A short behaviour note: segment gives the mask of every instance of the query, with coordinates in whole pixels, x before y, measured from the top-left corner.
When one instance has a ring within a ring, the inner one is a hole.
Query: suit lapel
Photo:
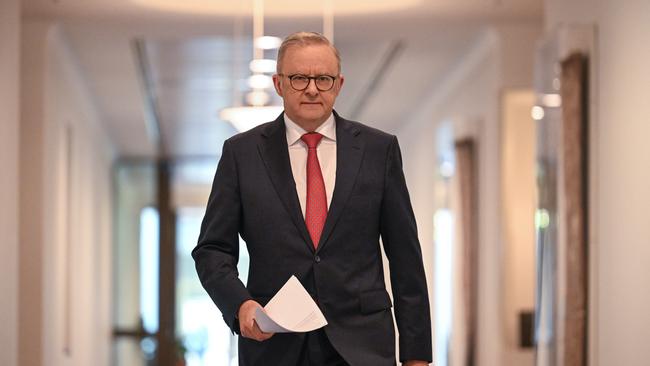
[[[298,198],[290,162],[286,137],[284,120],[282,114],[262,132],[262,140],[258,146],[259,152],[276,191],[295,225],[298,229],[310,250],[314,252],[314,247],[307,230]]]
[[[323,231],[316,252],[319,252],[326,244],[345,206],[349,196],[354,186],[362,159],[364,150],[361,139],[358,136],[361,131],[348,121],[342,118],[334,111],[336,121],[337,151],[337,165],[334,191]]]

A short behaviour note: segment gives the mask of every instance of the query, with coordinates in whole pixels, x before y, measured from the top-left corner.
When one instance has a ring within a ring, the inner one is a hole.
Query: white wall
[[[111,166],[115,154],[94,108],[94,104],[64,35],[57,26],[46,22],[24,20],[22,29],[20,159],[20,306],[19,365],[103,365],[109,362],[110,331],[111,209]]]
[[[531,116],[531,110],[535,103],[535,93],[530,89],[523,90],[508,90],[503,93],[501,127],[501,158],[502,226],[503,268],[502,266],[504,346],[506,350],[503,365],[533,365],[534,349],[521,350],[519,346],[520,329],[519,314],[523,311],[534,311],[535,306],[536,272],[536,248],[534,219],[536,204],[536,123]]]
[[[490,30],[475,45],[441,85],[432,86],[432,94],[423,101],[423,108],[415,113],[412,120],[398,134],[403,153],[404,167],[419,227],[419,231],[431,294],[435,292],[433,277],[434,270],[433,215],[439,203],[435,200],[438,170],[438,160],[440,146],[436,145],[436,135],[440,126],[446,123],[451,123],[457,136],[478,135],[482,129],[479,125],[494,125],[497,111],[497,92],[498,58],[496,49],[498,41],[495,33]],[[482,316],[483,312],[498,314],[493,297],[496,293],[494,278],[490,275],[485,266],[492,266],[491,261],[481,260],[481,270],[484,275],[480,279],[479,288],[481,288],[479,318],[482,323],[479,328],[487,327],[495,330],[499,328],[496,316]],[[499,337],[491,337],[479,340],[489,352],[479,351],[480,365],[489,364],[498,364],[500,344]],[[487,235],[480,235],[481,249],[494,246]],[[481,152],[485,152],[489,145],[481,142],[478,147]],[[491,230],[482,222],[479,231],[483,232]],[[489,158],[489,154],[482,154],[481,165]],[[479,179],[483,181],[486,170],[481,171]],[[484,196],[486,186],[484,186],[480,195]],[[442,352],[438,348],[433,353]],[[434,327],[437,321],[433,318]]]
[[[561,24],[593,24],[597,26],[596,82],[596,112],[594,133],[590,138],[591,157],[595,162],[591,183],[591,204],[592,246],[591,279],[590,322],[592,339],[590,343],[590,365],[647,365],[650,354],[650,349],[647,345],[650,338],[650,313],[647,309],[650,302],[650,228],[648,214],[650,203],[650,145],[647,140],[650,135],[650,89],[650,73],[647,68],[650,63],[650,3],[646,0],[602,0],[588,1],[547,0],[545,5],[546,27],[548,31]]]
[[[502,262],[501,204],[500,167],[501,154],[500,103],[501,93],[508,88],[532,87],[532,75],[535,43],[541,32],[541,25],[533,23],[503,24],[487,28],[441,84],[432,86],[431,93],[423,98],[422,107],[407,118],[409,122],[397,132],[402,150],[405,170],[418,225],[430,290],[433,295],[433,214],[440,204],[438,199],[440,183],[437,179],[437,158],[442,147],[437,136],[440,128],[446,124],[452,125],[454,137],[474,137],[478,143],[479,185],[479,271],[478,338],[477,361],[479,366],[490,365],[501,366],[510,360],[533,360],[530,351],[519,354],[519,350],[506,347],[503,326],[503,313]]]
[[[18,303],[18,201],[16,193],[18,189],[18,145],[19,123],[19,36],[19,0],[2,0],[0,4],[0,170],[0,230],[2,237],[0,244],[0,295],[0,348],[0,365],[13,366],[17,365]]]

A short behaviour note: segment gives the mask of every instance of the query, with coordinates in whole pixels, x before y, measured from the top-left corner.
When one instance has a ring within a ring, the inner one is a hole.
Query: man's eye
[[[318,76],[317,81],[321,82],[325,82],[330,80],[331,79],[327,76]]]
[[[299,75],[297,75],[293,77],[294,81],[296,81],[303,82],[308,80],[307,77]]]

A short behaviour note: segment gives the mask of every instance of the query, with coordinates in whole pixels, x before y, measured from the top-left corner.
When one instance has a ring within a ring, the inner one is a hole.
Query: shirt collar
[[[284,113],[284,118],[286,129],[286,133],[288,146],[291,146],[298,142],[303,134],[308,132],[305,130],[292,120]],[[324,123],[323,123],[314,131],[321,134],[326,138],[333,141],[336,141],[336,125],[333,113],[331,113]]]

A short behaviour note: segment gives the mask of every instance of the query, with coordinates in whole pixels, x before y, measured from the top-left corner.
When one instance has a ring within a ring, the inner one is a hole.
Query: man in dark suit
[[[390,366],[395,364],[395,340],[391,301],[386,289],[379,241],[380,236],[389,262],[401,362],[410,366],[429,365],[432,350],[428,293],[415,221],[402,169],[400,150],[395,136],[340,117],[332,108],[343,83],[338,52],[326,38],[316,33],[301,32],[286,37],[278,53],[278,73],[273,77],[276,91],[284,99],[284,113],[275,120],[230,138],[224,143],[197,246],[192,252],[200,279],[231,329],[239,334],[240,366],[314,365]],[[296,276],[312,296],[328,321],[328,326],[314,332],[273,334],[261,332],[254,319],[255,309],[266,304],[292,275]],[[238,278],[238,233],[245,240],[251,259],[247,286]]]

